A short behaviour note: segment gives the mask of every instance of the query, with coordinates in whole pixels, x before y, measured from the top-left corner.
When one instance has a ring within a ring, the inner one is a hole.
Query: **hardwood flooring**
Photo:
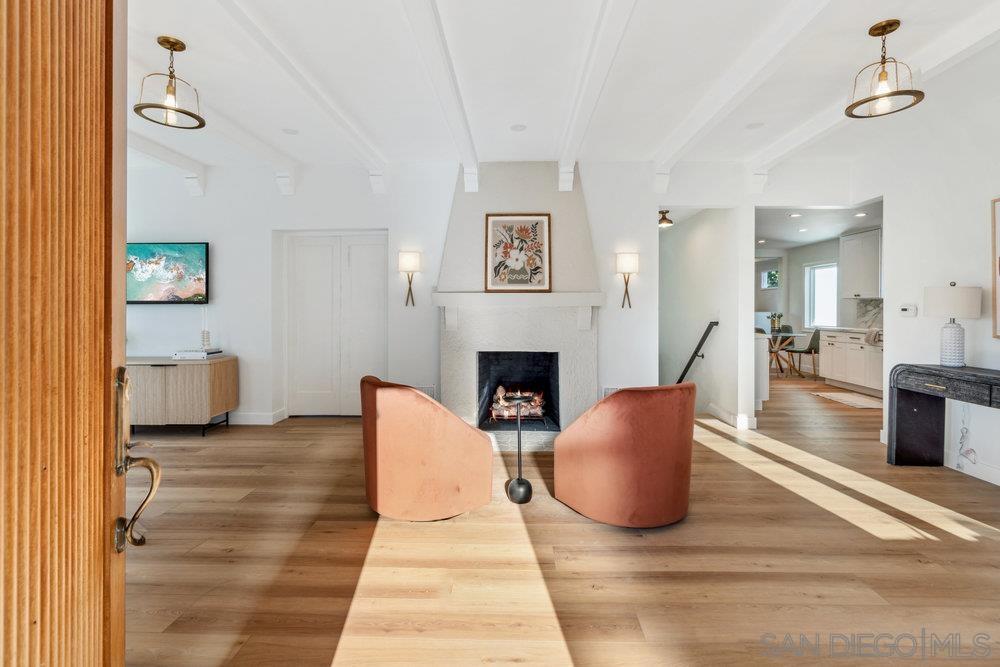
[[[809,394],[823,383],[776,378],[757,433],[736,433],[709,418],[700,421],[696,437],[690,515],[680,524],[652,531],[607,527],[581,517],[550,497],[552,454],[530,454],[525,467],[536,494],[528,506],[511,505],[503,496],[503,482],[514,468],[513,456],[495,457],[494,502],[470,514],[442,522],[410,523],[378,519],[364,502],[358,419],[290,419],[276,426],[218,428],[202,439],[196,431],[142,430],[165,469],[160,495],[142,523],[149,543],[128,552],[128,663],[135,665],[304,665],[521,663],[594,665],[749,664],[797,657],[791,646],[773,656],[768,649],[817,640],[820,658],[840,650],[839,665],[873,649],[873,635],[884,633],[879,650],[910,651],[910,639],[898,635],[956,637],[967,655],[975,639],[1000,657],[1000,489],[949,469],[889,467],[879,437],[881,411],[852,408]],[[129,491],[133,506],[144,491],[138,475]],[[810,643],[797,656],[815,662]]]

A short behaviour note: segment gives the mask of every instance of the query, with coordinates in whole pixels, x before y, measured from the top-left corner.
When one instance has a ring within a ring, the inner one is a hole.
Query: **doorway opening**
[[[865,395],[854,402],[879,407],[881,395],[883,382],[882,359],[882,199],[876,199],[851,208],[781,207],[757,207],[755,211],[754,316],[756,382],[756,409],[763,409],[774,382],[809,379],[815,382],[794,385],[822,396],[829,388]],[[855,400],[830,390],[831,400]]]

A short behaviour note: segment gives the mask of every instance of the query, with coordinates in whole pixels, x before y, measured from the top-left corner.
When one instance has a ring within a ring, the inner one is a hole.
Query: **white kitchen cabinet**
[[[867,365],[865,386],[877,389],[882,390],[883,376],[883,348],[874,346],[865,346],[866,357]]]
[[[844,372],[843,381],[853,384],[864,386],[867,380],[867,355],[863,345],[849,343],[843,345],[844,351]]]
[[[840,237],[838,268],[839,298],[882,298],[881,277],[881,229],[866,231]]]
[[[821,375],[829,381],[837,382],[882,391],[882,347],[864,344],[864,335],[857,332],[833,331],[822,331],[821,336],[819,360]]]
[[[846,375],[845,366],[845,358],[843,345],[834,341],[822,341],[820,352],[820,369],[823,376],[829,379],[840,379]]]

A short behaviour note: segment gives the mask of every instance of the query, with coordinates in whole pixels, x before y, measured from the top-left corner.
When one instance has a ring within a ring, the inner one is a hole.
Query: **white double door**
[[[382,234],[344,235],[318,233],[292,236],[288,239],[286,260],[288,293],[288,415],[359,415],[361,411],[359,381],[367,374],[385,378],[387,363],[387,272],[386,236]]]

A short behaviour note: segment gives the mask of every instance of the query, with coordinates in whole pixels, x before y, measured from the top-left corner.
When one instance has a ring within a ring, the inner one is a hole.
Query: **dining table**
[[[794,332],[771,331],[768,335],[768,339],[771,364],[775,366],[780,374],[786,374],[785,365],[792,370],[804,377],[802,373],[795,366],[787,349],[795,343],[797,339],[810,336],[811,332]]]

